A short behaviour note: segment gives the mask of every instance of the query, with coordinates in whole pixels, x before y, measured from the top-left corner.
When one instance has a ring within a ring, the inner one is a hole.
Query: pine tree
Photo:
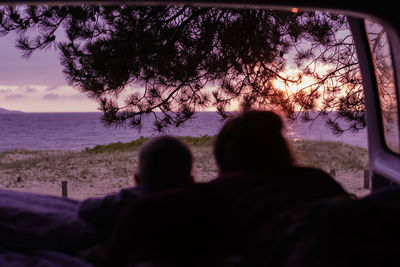
[[[59,49],[61,61],[67,79],[71,85],[96,100],[104,113],[103,120],[110,125],[128,124],[133,127],[141,127],[143,116],[154,115],[156,129],[161,130],[170,125],[179,126],[192,117],[195,111],[213,107],[224,117],[229,116],[229,108],[237,104],[242,110],[253,109],[274,109],[282,112],[290,119],[312,120],[323,115],[329,125],[337,134],[349,129],[357,130],[365,127],[364,101],[360,74],[354,45],[345,16],[319,12],[293,12],[262,9],[238,9],[204,8],[188,6],[83,6],[21,6],[0,8],[0,36],[13,31],[18,33],[17,46],[27,58],[37,49],[46,49],[53,46]],[[60,42],[57,38],[57,32],[64,30],[68,40]],[[347,122],[341,125],[339,118],[344,118]],[[305,85],[304,80],[312,81]]]

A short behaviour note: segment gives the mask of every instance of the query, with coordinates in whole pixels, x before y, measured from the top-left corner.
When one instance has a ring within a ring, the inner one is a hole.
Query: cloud
[[[74,95],[67,96],[71,99],[80,100],[86,100],[89,98],[85,95],[81,94],[76,94]]]
[[[53,91],[59,88],[57,87],[59,86],[52,85],[54,86],[49,86],[44,90],[49,91]]]
[[[0,85],[0,94],[3,93],[9,93],[13,92],[15,94],[20,94],[22,95],[27,94],[36,93],[42,90],[44,86],[40,85],[12,85],[8,86],[4,85]]]
[[[86,100],[87,98],[86,96],[81,94],[67,95],[63,95],[52,93],[48,93],[43,96],[43,99],[50,100],[58,100],[63,99],[68,100]]]
[[[0,94],[5,94],[10,93],[13,91],[10,89],[1,89],[0,92]]]
[[[47,94],[46,93],[43,97],[43,99],[52,100],[56,100],[61,98],[61,96],[57,94],[51,93]]]
[[[38,92],[38,90],[32,87],[26,87],[24,91],[26,93],[33,93]]]
[[[10,95],[6,95],[4,98],[8,100],[16,100],[21,99],[26,97],[26,96],[19,94],[12,94]]]

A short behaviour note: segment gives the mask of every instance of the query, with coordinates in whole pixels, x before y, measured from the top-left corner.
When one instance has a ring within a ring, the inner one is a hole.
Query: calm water
[[[153,128],[150,117],[144,121],[144,125],[141,131],[127,127],[125,128],[105,127],[100,120],[101,113],[24,113],[20,114],[0,114],[0,151],[13,149],[48,150],[79,150],[99,144],[107,144],[115,142],[127,142],[138,138],[141,136],[155,136],[159,134]],[[323,120],[317,120],[312,123],[305,123],[297,122],[287,125],[287,137],[293,139],[307,139],[339,141],[364,147],[367,147],[366,129],[356,133],[347,132],[339,136],[335,136],[325,125]],[[169,128],[166,132],[173,135],[186,136],[190,136],[213,135],[217,134],[223,123],[217,113],[213,112],[201,112],[196,114],[195,118],[188,122],[182,128]]]

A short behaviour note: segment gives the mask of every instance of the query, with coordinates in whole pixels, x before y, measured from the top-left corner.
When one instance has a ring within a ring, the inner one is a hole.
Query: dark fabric
[[[327,173],[311,168],[301,168],[295,167],[268,176],[241,172],[224,175],[207,184],[198,184],[179,190],[151,196],[138,201],[124,211],[114,231],[110,256],[108,262],[108,267],[125,261],[132,262],[150,261],[154,260],[168,263],[172,266],[221,266],[231,259],[238,258],[242,259],[243,255],[252,255],[252,250],[262,241],[261,236],[265,237],[283,214],[302,208],[317,200],[333,198],[346,199],[348,194]]]
[[[91,226],[80,219],[77,215],[78,201],[59,197],[6,190],[0,190],[0,247],[23,251],[42,249],[52,249],[67,252],[74,252],[92,245],[95,241],[95,237],[94,232]]]
[[[121,212],[124,208],[137,200],[148,192],[144,187],[135,187],[133,188],[124,189],[117,193],[98,198],[91,198],[84,200],[79,204],[78,215],[81,219],[93,226],[96,230],[97,236],[100,242],[104,243],[108,243],[112,229],[113,229],[115,222]]]
[[[8,250],[0,249],[0,266],[5,267],[92,267],[92,265],[84,261],[74,257],[68,255],[53,251],[40,250],[22,253],[17,252]]]
[[[400,258],[398,257],[400,233],[400,208],[367,199],[359,200],[322,201],[309,206],[301,211],[291,214],[276,225],[273,234],[264,239],[264,244],[259,246],[257,262],[252,264],[252,266],[318,267],[323,266],[329,267],[344,266],[400,266]]]
[[[381,202],[389,203],[400,207],[400,186],[396,186],[394,187],[390,187],[378,190],[364,197],[365,199],[369,199]]]

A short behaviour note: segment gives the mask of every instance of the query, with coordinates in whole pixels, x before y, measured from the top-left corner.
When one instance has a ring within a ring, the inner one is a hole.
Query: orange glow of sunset
[[[307,76],[303,76],[299,82],[286,82],[277,79],[272,82],[275,87],[284,91],[289,95],[290,94],[291,95],[295,94],[300,91],[305,90],[315,89],[314,86],[317,82],[315,78]]]

